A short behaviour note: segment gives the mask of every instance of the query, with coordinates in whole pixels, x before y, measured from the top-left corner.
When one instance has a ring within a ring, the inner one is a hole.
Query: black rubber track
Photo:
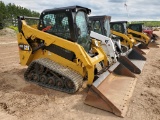
[[[28,67],[24,74],[24,77],[26,81],[32,82],[37,84],[41,86],[42,86],[56,90],[68,93],[75,93],[82,85],[83,81],[83,77],[77,72],[67,67],[61,65],[47,58],[42,58],[37,60],[36,60],[31,63]],[[55,82],[61,81],[60,82],[63,84],[59,86],[54,84],[49,84],[49,81],[46,80],[48,78],[52,78],[51,77],[55,79]],[[39,65],[40,65],[44,67],[46,71],[43,72],[43,74],[40,72],[38,72],[37,67]],[[72,88],[66,87],[66,82],[68,81],[73,84],[73,86]],[[32,75],[34,75],[35,73],[36,75],[39,80],[34,80],[32,79]],[[46,82],[40,80],[40,78],[44,78],[42,79],[47,81],[44,81]],[[30,77],[29,75],[30,73]]]

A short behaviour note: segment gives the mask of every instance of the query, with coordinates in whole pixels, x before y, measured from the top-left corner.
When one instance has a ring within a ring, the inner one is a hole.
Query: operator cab
[[[112,17],[104,15],[102,16],[90,16],[89,18],[91,25],[91,30],[95,32],[103,35],[109,37],[111,33],[110,32],[110,24],[109,26],[111,18]]]
[[[38,29],[48,33],[65,39],[74,42],[76,42],[82,46],[85,50],[87,53],[90,49],[91,44],[88,26],[88,21],[87,14],[90,14],[91,10],[87,8],[79,6],[69,6],[71,7],[58,8],[52,9],[48,9],[43,11],[40,16],[40,21],[38,27]]]
[[[137,23],[133,24],[130,24],[128,27],[128,28],[138,32],[143,32],[144,27],[144,23]]]
[[[115,31],[118,32],[122,33],[123,34],[127,34],[127,21],[117,21],[115,22],[110,22],[110,28]]]

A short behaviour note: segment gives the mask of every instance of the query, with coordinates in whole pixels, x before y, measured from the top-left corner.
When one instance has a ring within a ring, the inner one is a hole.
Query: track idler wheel
[[[56,79],[53,77],[49,77],[48,80],[48,84],[52,86],[55,86],[56,84]]]
[[[33,81],[39,82],[40,79],[38,78],[40,78],[38,74],[34,73],[33,76]]]
[[[42,75],[40,78],[41,83],[47,84],[48,83],[48,79],[46,75]]]
[[[42,65],[38,65],[36,68],[37,73],[39,74],[43,74],[45,70],[45,67]]]
[[[35,71],[30,71],[28,75],[27,76],[28,80],[33,80],[34,72]]]
[[[63,88],[64,86],[64,81],[60,79],[57,79],[56,82],[56,86],[59,88]]]
[[[75,86],[73,82],[74,81],[68,80],[66,77],[65,82],[65,87],[70,90],[70,89],[74,89]]]

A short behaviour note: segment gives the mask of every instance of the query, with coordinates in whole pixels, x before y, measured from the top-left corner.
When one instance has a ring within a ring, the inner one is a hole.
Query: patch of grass
[[[15,30],[17,33],[18,31],[18,27],[13,26],[9,26],[9,28]]]
[[[160,21],[132,21],[132,23],[144,23],[145,26],[150,27],[159,27],[160,25]]]

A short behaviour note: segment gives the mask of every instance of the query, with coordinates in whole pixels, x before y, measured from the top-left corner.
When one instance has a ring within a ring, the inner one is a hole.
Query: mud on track
[[[150,51],[146,56],[147,57],[147,61],[141,74],[140,75],[136,75],[138,79],[134,93],[130,103],[129,109],[125,118],[120,118],[112,114],[105,111],[101,110],[88,106],[83,103],[86,95],[87,89],[85,86],[78,91],[77,93],[72,95],[45,88],[24,81],[23,74],[26,69],[27,68],[19,65],[19,60],[18,49],[16,39],[16,35],[10,35],[6,35],[0,36],[0,114],[1,120],[51,120],[49,119],[58,120],[64,119],[67,120],[122,120],[120,119],[127,120],[160,120],[160,52],[160,48],[156,48],[152,47]],[[156,32],[157,33],[160,37],[160,32]],[[160,39],[156,42],[160,43]]]

